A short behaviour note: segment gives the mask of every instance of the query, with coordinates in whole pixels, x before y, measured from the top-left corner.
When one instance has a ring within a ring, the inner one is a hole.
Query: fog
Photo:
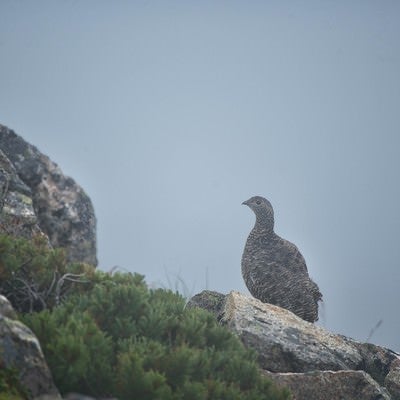
[[[0,1],[0,121],[45,153],[84,188],[94,203],[98,222],[98,267],[107,271],[114,266],[144,274],[149,285],[177,288],[190,295],[206,288],[226,293],[234,289],[248,294],[241,276],[240,263],[245,240],[254,223],[254,214],[240,203],[255,194],[269,198],[275,209],[276,233],[296,244],[304,255],[310,274],[325,295],[320,324],[335,332],[365,341],[378,321],[383,321],[370,338],[372,342],[400,351],[399,283],[400,125],[400,3],[395,1],[303,2],[257,1],[149,2],[141,1]]]

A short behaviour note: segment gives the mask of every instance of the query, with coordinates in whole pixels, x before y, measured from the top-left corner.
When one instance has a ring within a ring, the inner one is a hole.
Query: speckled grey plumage
[[[305,320],[311,322],[318,320],[318,302],[322,297],[317,284],[310,279],[305,261],[300,252],[295,245],[277,235],[274,231],[274,215],[271,203],[263,197],[255,196],[244,202],[256,215],[256,222],[247,239],[242,258],[242,274],[247,287],[252,295],[263,302],[274,304],[289,310]]]

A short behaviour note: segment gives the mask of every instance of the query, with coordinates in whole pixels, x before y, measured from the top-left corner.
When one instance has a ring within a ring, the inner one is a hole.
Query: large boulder
[[[36,234],[46,234],[52,246],[65,248],[69,261],[75,261],[86,262],[93,265],[97,265],[96,249],[96,220],[93,207],[90,199],[81,187],[71,178],[65,176],[57,165],[35,147],[25,141],[13,131],[0,124],[0,232],[8,233],[15,236],[31,237]]]
[[[38,219],[33,208],[32,195],[30,188],[20,179],[14,166],[0,148],[0,232],[8,234],[17,237],[23,237],[29,239],[38,234],[43,234],[39,226]]]
[[[289,388],[294,395],[294,399],[333,400],[390,400],[391,398],[387,391],[372,379],[370,375],[363,371],[357,371],[348,370],[344,371],[316,371],[304,373],[283,373],[275,374],[267,373],[266,376],[273,380],[279,386]]]
[[[367,343],[361,343],[341,335],[334,334],[323,328],[305,321],[289,311],[274,305],[264,303],[234,291],[225,296],[215,292],[204,291],[190,299],[188,307],[202,307],[214,313],[218,319],[238,335],[246,346],[257,351],[261,368],[275,381],[290,387],[296,399],[309,399],[311,391],[315,389],[313,400],[332,399],[353,399],[356,387],[359,392],[359,399],[399,399],[400,395],[399,385],[400,377],[400,355],[388,349]],[[337,397],[326,397],[327,390],[317,391],[318,386],[335,388]],[[342,371],[334,374],[333,371]],[[304,389],[306,385],[310,390]],[[353,390],[351,395],[349,389]]]
[[[15,314],[10,304],[5,297],[0,296],[0,368],[13,369],[17,371],[19,383],[27,390],[29,399],[42,400],[42,399],[61,400],[59,393],[53,382],[51,374],[44,357],[38,340],[31,330],[19,321],[14,318]]]
[[[0,315],[1,315],[10,319],[14,319],[13,320],[17,319],[17,315],[11,304],[6,297],[0,294]]]

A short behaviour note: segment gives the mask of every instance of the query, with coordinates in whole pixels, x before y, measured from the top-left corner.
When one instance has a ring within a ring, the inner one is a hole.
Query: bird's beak
[[[243,203],[242,201],[242,205],[248,205],[248,201],[244,201]]]

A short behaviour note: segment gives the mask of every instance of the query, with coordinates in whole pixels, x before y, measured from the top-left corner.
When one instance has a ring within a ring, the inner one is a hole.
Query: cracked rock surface
[[[189,302],[187,306],[204,308],[215,314],[216,318],[238,335],[246,346],[257,351],[260,366],[272,380],[291,389],[295,399],[331,400],[340,399],[400,399],[400,355],[388,349],[368,343],[361,343],[342,335],[338,335],[304,320],[287,310],[258,300],[234,291],[226,295],[215,292],[204,291],[194,296]]]
[[[77,261],[97,265],[96,248],[96,218],[91,200],[80,186],[71,178],[64,175],[58,166],[34,146],[28,143],[13,131],[0,124],[0,232],[16,236],[30,238],[37,234],[43,234],[47,236],[50,244],[54,247],[62,247],[66,250],[69,261]]]

